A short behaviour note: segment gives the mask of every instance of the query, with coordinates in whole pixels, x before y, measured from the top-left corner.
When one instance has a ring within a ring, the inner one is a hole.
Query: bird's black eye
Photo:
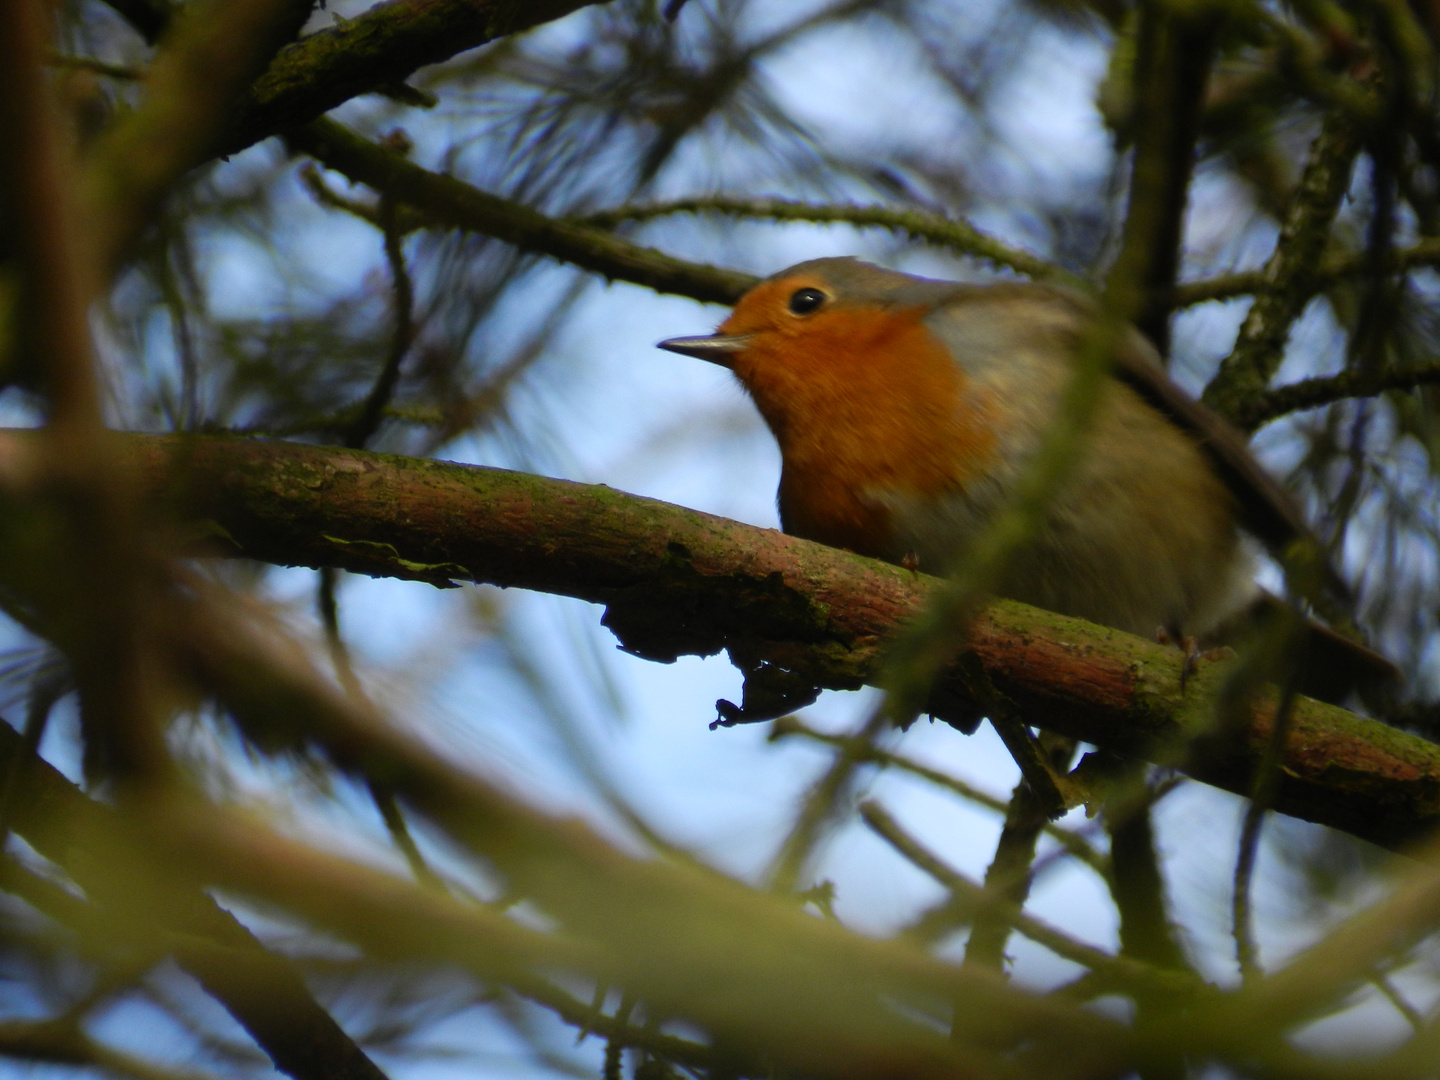
[[[810,287],[798,289],[791,297],[788,306],[790,311],[797,315],[805,315],[813,312],[821,306],[827,298],[825,293],[818,289]]]

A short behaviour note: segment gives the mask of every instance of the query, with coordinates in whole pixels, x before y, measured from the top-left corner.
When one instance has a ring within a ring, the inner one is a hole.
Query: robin
[[[943,576],[1007,499],[1044,438],[1093,307],[1076,292],[1038,284],[969,285],[914,277],[849,258],[823,258],[796,264],[748,291],[714,335],[669,339],[658,347],[729,367],[749,393],[779,444],[783,462],[778,498],[782,527],[789,533]],[[1205,639],[1257,602],[1252,534],[1275,552],[1310,534],[1289,497],[1252,458],[1236,431],[1169,381],[1145,338],[1129,329],[1117,350],[1115,369],[1071,478],[1055,498],[1038,536],[1013,560],[1001,591],[1014,599],[1144,636],[1157,633]],[[1362,649],[1391,674],[1388,663]]]

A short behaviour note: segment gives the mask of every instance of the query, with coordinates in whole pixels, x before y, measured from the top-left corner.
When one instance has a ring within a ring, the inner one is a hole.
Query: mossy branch
[[[750,199],[711,197],[678,200],[606,210],[575,219],[576,223],[609,230],[623,223],[638,223],[678,214],[713,214],[788,222],[838,223],[886,229],[960,254],[969,255],[1038,279],[1052,279],[1065,276],[1058,266],[1024,251],[1007,245],[965,221],[915,210],[906,210],[875,205],[817,204],[777,198]]]
[[[1311,147],[1310,156],[1272,254],[1263,271],[1265,288],[1258,293],[1242,326],[1235,345],[1204,392],[1203,401],[1244,430],[1254,430],[1240,419],[1248,402],[1263,394],[1281,362],[1291,327],[1317,290],[1315,273],[1329,239],[1330,226],[1346,191],[1361,139],[1348,117],[1331,115]]]
[[[198,526],[214,538],[209,548],[285,565],[325,566],[446,585],[461,579],[542,590],[606,605],[605,623],[629,652],[660,662],[725,650],[745,669],[766,660],[825,687],[854,688],[877,676],[886,645],[942,583],[836,549],[609,489],[510,472],[353,451],[229,437],[128,437],[123,441],[148,485],[194,533]],[[970,716],[973,701],[996,689],[1037,725],[1122,753],[1172,761],[1175,743],[1207,732],[1227,665],[1203,660],[1182,687],[1180,653],[1136,637],[1001,600],[976,615],[966,640],[966,662],[946,671],[926,706],[939,716]],[[1275,808],[1392,847],[1401,847],[1440,824],[1440,746],[1336,708],[1303,698],[1297,703]],[[1233,736],[1217,737],[1184,764],[1189,775],[1244,796],[1269,738],[1276,700],[1262,693],[1246,706]],[[14,431],[0,436],[0,480],[26,467],[33,436]]]
[[[1373,396],[1390,390],[1411,390],[1421,386],[1440,385],[1440,365],[1427,365],[1422,367],[1390,369],[1379,371],[1349,370],[1333,376],[1310,378],[1270,390],[1248,403],[1242,411],[1239,420],[1252,430],[1290,413],[1318,407],[1346,399]]]

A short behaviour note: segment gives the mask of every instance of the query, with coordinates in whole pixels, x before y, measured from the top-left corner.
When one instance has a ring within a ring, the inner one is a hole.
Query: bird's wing
[[[1313,534],[1290,494],[1259,464],[1251,453],[1242,434],[1216,413],[1177,386],[1154,359],[1153,352],[1137,333],[1129,338],[1116,357],[1115,374],[1151,406],[1198,440],[1238,504],[1242,525],[1273,551],[1283,551],[1296,540],[1314,540]]]

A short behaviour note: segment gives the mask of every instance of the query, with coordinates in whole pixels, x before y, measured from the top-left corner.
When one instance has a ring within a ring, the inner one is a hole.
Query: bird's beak
[[[729,368],[733,354],[743,351],[749,345],[752,335],[744,334],[733,335],[717,334],[713,335],[673,338],[657,343],[658,348],[701,359]]]

